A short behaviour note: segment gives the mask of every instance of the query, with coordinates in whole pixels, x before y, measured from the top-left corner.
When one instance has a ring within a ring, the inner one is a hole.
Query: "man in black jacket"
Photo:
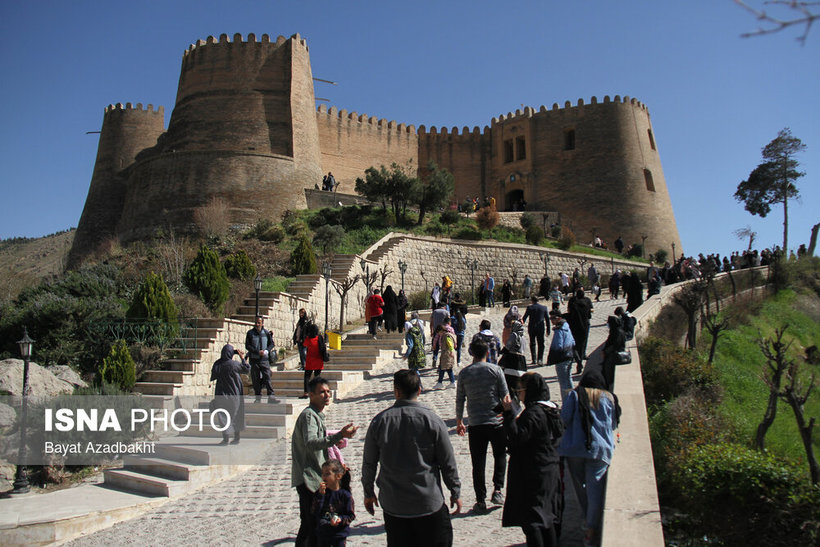
[[[272,333],[263,327],[263,316],[256,316],[255,327],[249,330],[246,336],[245,346],[247,351],[247,355],[251,365],[251,379],[256,398],[255,403],[261,402],[261,389],[266,387],[269,403],[277,403],[271,383],[271,358],[275,359],[275,348]]]
[[[545,331],[548,336],[550,333],[550,327],[546,320],[548,313],[547,307],[538,303],[538,297],[534,296],[531,299],[532,304],[528,306],[522,319],[522,323],[526,323],[529,318],[528,329],[532,364],[541,364],[543,360],[545,341]],[[536,344],[537,346],[537,355],[536,352]]]

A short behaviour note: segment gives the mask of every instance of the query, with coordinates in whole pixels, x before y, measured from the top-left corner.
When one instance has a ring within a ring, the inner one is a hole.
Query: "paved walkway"
[[[273,442],[264,458],[270,464],[257,466],[247,472],[147,511],[143,516],[75,540],[69,545],[80,546],[137,545],[216,545],[221,544],[276,545],[292,543],[299,527],[298,500],[295,489],[290,487],[290,439]],[[327,409],[327,424],[332,430],[352,421],[361,428],[343,453],[354,474],[353,491],[357,511],[348,545],[374,546],[386,544],[381,511],[377,509],[375,517],[370,516],[364,508],[359,472],[366,429],[373,416],[393,403],[392,372],[404,366],[404,361],[396,359],[390,366]],[[462,484],[463,513],[453,518],[455,545],[471,545],[496,546],[523,545],[524,537],[519,528],[501,528],[501,506],[492,507],[486,515],[471,514],[470,509],[475,502],[471,477],[471,467],[467,437],[458,437],[455,432],[455,389],[431,390],[438,373],[429,369],[422,374],[424,390],[419,400],[434,408],[449,426]],[[561,545],[582,545],[581,516],[571,485],[566,481],[567,504]],[[606,319],[617,305],[624,305],[623,299],[616,301],[603,300],[595,304],[588,348],[589,353],[607,338]],[[548,379],[553,400],[560,400],[554,367],[534,368]],[[494,332],[500,335],[505,309],[498,307],[486,312],[486,318],[491,320]],[[469,315],[466,341],[477,331],[479,320],[477,315]],[[491,489],[492,455],[488,454],[487,483]],[[462,366],[469,362],[466,352],[462,357]]]

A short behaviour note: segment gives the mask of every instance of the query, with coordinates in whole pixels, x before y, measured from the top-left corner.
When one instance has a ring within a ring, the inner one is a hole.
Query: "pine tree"
[[[99,384],[112,384],[118,387],[124,391],[130,391],[134,386],[136,382],[136,365],[129,351],[125,341],[121,339],[114,343],[108,355],[103,361],[99,368],[98,377]]]
[[[194,294],[198,295],[214,314],[222,314],[224,305],[228,298],[230,289],[230,284],[225,269],[216,252],[202,244],[196,257],[186,271],[184,277],[184,283]]]
[[[310,239],[304,234],[300,237],[299,242],[290,257],[290,264],[293,275],[308,274],[314,274],[318,272],[318,268],[315,254]]]

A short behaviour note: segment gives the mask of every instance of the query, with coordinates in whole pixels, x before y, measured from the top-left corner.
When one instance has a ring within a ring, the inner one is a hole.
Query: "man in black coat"
[[[245,345],[251,366],[251,379],[256,398],[255,403],[261,402],[261,389],[266,387],[269,403],[277,403],[271,383],[271,358],[275,356],[275,348],[272,333],[263,327],[263,316],[256,316],[255,327],[247,331]]]
[[[244,419],[244,385],[240,375],[250,373],[250,367],[245,359],[241,350],[235,350],[233,346],[228,344],[222,347],[221,358],[213,364],[210,381],[216,381],[215,393],[216,397],[211,404],[211,411],[222,410],[228,415],[229,424],[225,424],[222,416],[218,416],[221,426],[229,425],[222,433],[223,439],[220,444],[225,445],[229,443],[230,433],[234,434],[233,444],[238,444],[240,440],[240,432],[245,428]],[[233,355],[239,355],[241,362],[233,359]]]
[[[575,347],[576,351],[576,374],[580,374],[582,370],[582,361],[586,359],[586,349],[588,338],[593,306],[592,301],[586,297],[583,289],[578,289],[573,297],[570,298],[567,307],[567,319],[571,332],[576,343]]]
[[[550,335],[550,325],[545,321],[549,311],[547,307],[538,303],[538,297],[534,296],[531,299],[531,303],[527,308],[521,322],[528,325],[528,335],[529,335],[532,364],[542,364],[545,345],[545,334]],[[537,346],[537,360],[536,357],[536,344]],[[529,324],[526,323],[529,318]]]

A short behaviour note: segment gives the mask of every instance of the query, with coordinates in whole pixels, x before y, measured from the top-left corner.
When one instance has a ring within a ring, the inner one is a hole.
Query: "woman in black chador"
[[[222,349],[220,358],[213,365],[210,381],[216,381],[215,398],[209,407],[212,413],[223,409],[229,417],[231,423],[225,424],[226,419],[223,412],[217,413],[217,420],[221,427],[228,426],[222,433],[223,439],[220,444],[224,445],[229,443],[231,432],[235,436],[231,444],[238,444],[240,440],[240,432],[245,429],[244,418],[244,385],[240,374],[248,374],[250,370],[250,365],[245,359],[241,350],[236,349],[228,343]],[[238,355],[242,361],[233,360],[233,355]]]

